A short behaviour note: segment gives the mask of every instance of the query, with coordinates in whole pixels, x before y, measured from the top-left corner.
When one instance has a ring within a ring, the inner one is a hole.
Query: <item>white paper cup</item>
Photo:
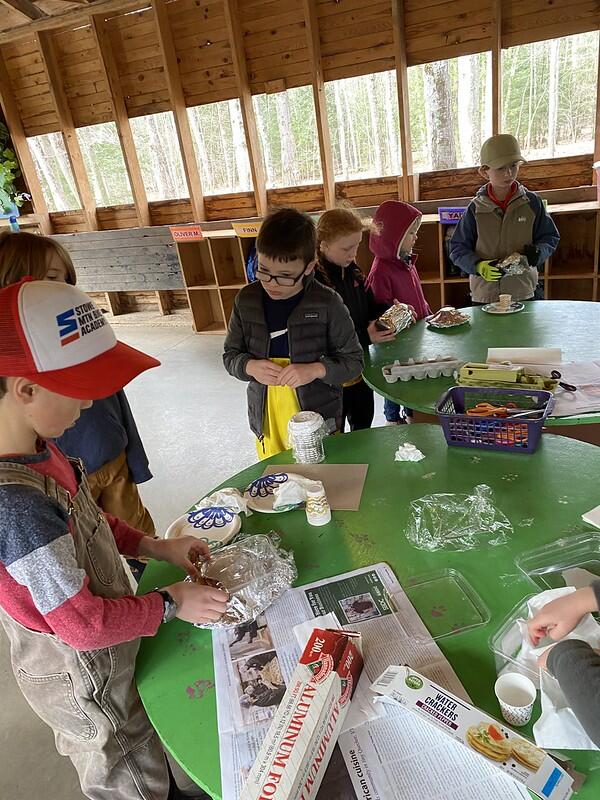
[[[507,673],[500,676],[495,683],[494,691],[498,700],[503,718],[512,726],[519,727],[526,725],[530,720],[536,696],[536,687],[530,679],[520,673]]]
[[[506,310],[510,308],[512,300],[512,296],[509,294],[499,294],[498,307],[504,310]]]

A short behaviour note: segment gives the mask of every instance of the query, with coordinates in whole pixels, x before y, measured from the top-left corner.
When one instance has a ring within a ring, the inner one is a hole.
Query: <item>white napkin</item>
[[[581,515],[582,519],[586,522],[600,529],[600,505]]]
[[[399,446],[395,454],[395,461],[413,462],[417,462],[424,459],[425,455],[415,446],[409,443],[404,443]]]
[[[285,483],[276,485],[273,492],[274,498],[273,509],[278,509],[287,506],[297,505],[306,501],[307,497],[307,490],[316,490],[323,487],[321,482],[316,481],[300,476],[288,479]]]
[[[598,749],[591,741],[572,712],[557,681],[548,673],[537,666],[537,658],[555,643],[548,638],[543,639],[540,645],[534,647],[530,641],[525,620],[517,620],[522,638],[522,646],[516,660],[534,672],[538,673],[541,694],[542,714],[533,728],[536,745],[545,748],[574,749]],[[594,648],[600,647],[600,627],[590,613],[586,614],[579,624],[563,640],[579,639],[587,642]],[[528,602],[529,620],[544,606],[551,601],[574,592],[575,588],[571,586],[545,591],[531,598]]]
[[[315,618],[310,619],[293,627],[293,632],[302,652],[305,648],[314,629],[340,629],[341,627],[334,613],[329,613]]]
[[[244,512],[248,515],[252,513],[247,507],[246,499],[238,489],[228,487],[217,491],[199,501],[195,506],[196,510],[206,508],[223,507],[237,514]]]

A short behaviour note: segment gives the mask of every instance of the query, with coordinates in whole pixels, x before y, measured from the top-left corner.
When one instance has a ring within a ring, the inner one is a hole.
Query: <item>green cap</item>
[[[525,162],[520,150],[519,144],[516,138],[509,134],[498,134],[487,139],[482,146],[481,151],[481,165],[496,169],[516,161]]]

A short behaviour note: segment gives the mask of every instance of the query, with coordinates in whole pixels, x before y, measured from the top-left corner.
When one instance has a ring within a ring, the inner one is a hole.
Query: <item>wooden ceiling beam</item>
[[[47,32],[35,33],[35,39],[41,56],[49,87],[49,91],[56,109],[63,140],[86,222],[89,230],[98,230],[98,224],[95,199],[89,181],[67,97],[63,86],[63,82],[58,65],[51,36]]]
[[[391,0],[392,4],[394,55],[396,71],[398,102],[402,174],[397,181],[402,188],[402,196],[404,200],[409,201],[415,199],[415,185],[409,111],[409,99],[405,29],[405,13],[403,0]]]
[[[99,56],[100,64],[110,92],[117,132],[123,153],[124,161],[129,180],[139,225],[142,227],[151,226],[151,220],[147,196],[134,141],[125,101],[121,86],[118,68],[112,49],[104,16],[93,15],[92,20],[92,30]]]
[[[34,211],[40,218],[40,228],[45,235],[53,232],[47,206],[22,123],[17,103],[14,96],[9,76],[2,54],[0,52],[0,103],[25,182],[32,199]]]
[[[30,0],[0,0],[0,5],[4,5],[18,12],[29,20],[35,20],[47,18],[47,14]]]
[[[186,104],[180,76],[178,62],[166,5],[164,0],[151,0],[162,56],[166,79],[176,127],[182,158],[184,170],[189,192],[193,216],[196,221],[204,221],[206,217],[200,174],[196,157]]]
[[[330,209],[336,207],[334,166],[329,125],[326,104],[318,20],[316,0],[303,0],[309,58],[311,64],[312,84],[323,184],[325,208]]]
[[[96,0],[86,5],[69,9],[61,13],[34,20],[28,23],[0,31],[0,44],[17,39],[26,38],[31,39],[33,33],[78,26],[88,24],[91,13],[97,14],[112,15],[145,7],[149,4],[143,0]]]
[[[256,207],[258,216],[263,216],[267,213],[268,205],[264,164],[250,87],[242,33],[240,25],[240,13],[238,0],[224,0],[224,11],[231,49],[235,75],[248,153]]]

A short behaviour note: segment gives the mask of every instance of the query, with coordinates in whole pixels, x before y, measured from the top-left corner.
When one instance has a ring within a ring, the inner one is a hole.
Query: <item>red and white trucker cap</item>
[[[25,377],[58,394],[82,400],[95,400],[110,396],[121,389],[135,377],[146,370],[160,365],[160,361],[117,340],[102,312],[85,293],[73,286],[60,282],[34,280],[29,277],[0,290],[0,377]]]

